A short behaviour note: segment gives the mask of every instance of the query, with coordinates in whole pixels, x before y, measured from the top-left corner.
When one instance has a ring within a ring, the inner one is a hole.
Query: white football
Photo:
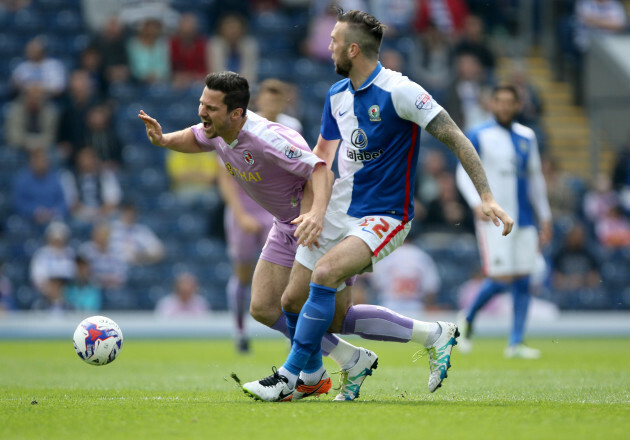
[[[91,365],[104,365],[113,362],[121,351],[123,342],[123,335],[121,329],[112,319],[102,316],[93,316],[83,320],[75,330],[73,339],[75,351],[82,360]]]

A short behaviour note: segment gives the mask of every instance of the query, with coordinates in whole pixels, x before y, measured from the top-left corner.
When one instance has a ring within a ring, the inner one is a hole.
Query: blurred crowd
[[[46,309],[50,310],[151,309],[168,316],[225,308],[225,284],[229,276],[223,229],[223,206],[217,187],[218,163],[212,153],[191,157],[150,146],[136,113],[141,109],[158,118],[167,132],[198,123],[196,109],[206,73],[231,69],[247,77],[257,97],[261,80],[273,78],[283,82],[283,110],[302,131],[311,146],[316,142],[324,95],[336,79],[328,47],[335,20],[330,4],[369,11],[388,25],[381,60],[384,66],[404,73],[427,89],[464,130],[489,118],[488,101],[491,86],[507,80],[517,86],[523,106],[518,120],[537,131],[556,229],[556,241],[545,252],[547,264],[543,284],[546,297],[563,308],[629,308],[630,292],[622,289],[630,277],[630,140],[621,148],[614,171],[587,182],[564,173],[547,148],[543,125],[544,103],[522,64],[515,60],[507,76],[498,77],[497,58],[511,55],[498,51],[496,42],[505,36],[517,37],[522,3],[517,0],[348,0],[335,2],[299,0],[170,1],[164,0],[13,0],[0,3],[0,54],[2,58],[0,97],[4,123],[0,133],[0,309]],[[450,308],[458,307],[458,288],[478,272],[479,257],[473,242],[473,216],[455,187],[453,155],[425,133],[416,186],[416,225],[410,246],[426,250],[408,253],[428,271],[427,282],[414,281],[422,293],[376,299],[385,303]],[[626,31],[627,22],[622,3],[615,0],[554,1],[559,20],[556,41],[564,73],[577,71],[592,38],[599,34]],[[379,282],[375,280],[367,290],[378,291]],[[253,110],[266,104],[252,100]]]

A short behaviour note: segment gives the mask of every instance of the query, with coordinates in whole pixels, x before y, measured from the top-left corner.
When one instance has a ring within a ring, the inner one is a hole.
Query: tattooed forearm
[[[426,131],[448,147],[456,156],[471,179],[480,195],[491,192],[483,166],[478,154],[471,143],[462,132],[446,111],[442,110],[426,127]]]

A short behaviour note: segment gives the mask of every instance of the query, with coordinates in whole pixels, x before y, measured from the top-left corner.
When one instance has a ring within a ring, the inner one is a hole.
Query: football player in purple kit
[[[226,170],[219,170],[219,186],[226,206],[225,213],[225,229],[228,251],[233,267],[233,272],[226,288],[229,308],[234,318],[236,333],[236,347],[238,352],[249,353],[249,342],[245,327],[245,317],[249,309],[251,284],[255,263],[259,256],[273,223],[273,215],[250,198],[242,187],[238,185]],[[277,122],[300,133],[302,129],[301,123],[296,119],[282,113],[288,102],[288,85],[276,79],[270,78],[260,83],[256,103],[256,113],[272,122]]]
[[[296,326],[291,351],[285,363],[266,378],[244,384],[243,389],[257,400],[278,401],[291,394],[295,397],[302,382],[327,375],[322,360],[319,341],[326,331],[339,331],[337,319],[347,307],[340,303],[338,292],[347,278],[368,270],[402,243],[410,228],[413,212],[412,182],[414,181],[419,147],[420,128],[424,128],[454,152],[473,181],[482,201],[482,211],[498,226],[503,222],[503,234],[508,235],[514,222],[494,200],[481,162],[473,146],[449,116],[422,87],[396,72],[383,68],[378,60],[384,27],[376,18],[357,9],[343,13],[340,9],[329,47],[337,73],[345,77],[330,88],[324,107],[319,140],[313,152],[331,164],[339,145],[338,165],[340,176],[335,182],[317,247],[299,247],[289,283],[282,297],[282,306],[288,320],[295,316]],[[458,335],[457,325],[446,322],[424,322],[411,319],[380,307],[354,306],[347,309],[340,333],[355,333],[371,339],[383,339],[383,334],[399,342],[417,341],[427,350],[429,361],[428,391],[434,392],[446,377],[452,348]],[[334,400],[354,400],[358,388],[353,376],[342,373],[342,391]]]
[[[303,138],[296,132],[280,124],[271,122],[246,109],[250,99],[248,80],[233,72],[209,73],[200,101],[198,113],[202,122],[194,126],[175,132],[164,134],[159,122],[141,110],[139,116],[145,125],[148,138],[155,145],[186,153],[201,153],[215,150],[231,176],[249,196],[274,216],[273,225],[254,271],[251,296],[250,313],[256,320],[290,337],[286,319],[281,310],[280,299],[288,280],[298,243],[310,246],[316,244],[323,222],[323,217],[330,194],[332,175],[323,161],[313,154]],[[343,368],[357,353],[375,355],[364,348],[354,347],[331,333],[322,338],[322,350]],[[329,392],[332,383],[328,378],[310,389],[305,394],[314,396]],[[301,202],[306,195],[310,201],[310,209],[300,216]],[[305,195],[305,186],[310,189]]]

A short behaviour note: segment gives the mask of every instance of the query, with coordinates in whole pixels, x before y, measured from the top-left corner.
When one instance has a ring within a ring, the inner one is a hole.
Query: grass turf
[[[75,355],[70,341],[0,341],[0,439],[76,439],[109,437],[119,439],[276,439],[280,438],[367,439],[386,439],[398,436],[425,438],[476,439],[571,439],[630,438],[630,341],[626,339],[586,340],[534,340],[532,345],[543,350],[543,358],[535,361],[505,360],[502,355],[504,342],[497,340],[476,340],[474,352],[466,357],[454,351],[449,378],[433,395],[427,391],[428,368],[426,357],[411,363],[414,347],[407,344],[380,343],[350,339],[378,352],[379,367],[365,383],[358,401],[345,403],[329,402],[334,395],[291,403],[271,403],[255,402],[244,395],[229,376],[234,371],[245,381],[269,375],[271,365],[280,365],[287,355],[287,343],[280,340],[253,341],[253,355],[241,356],[235,354],[231,341],[204,340],[126,341],[119,359],[107,366],[94,367],[84,363]],[[328,371],[335,371],[334,365],[327,360]]]

